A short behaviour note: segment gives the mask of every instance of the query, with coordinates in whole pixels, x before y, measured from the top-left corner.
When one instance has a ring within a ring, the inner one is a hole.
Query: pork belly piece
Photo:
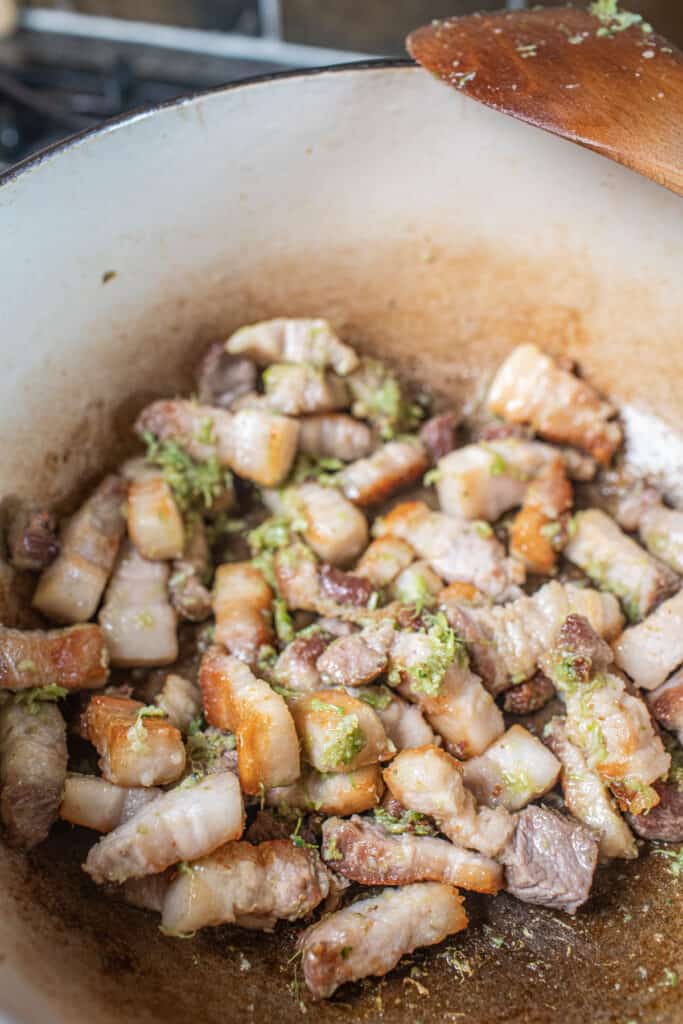
[[[683,510],[668,508],[661,501],[648,507],[641,518],[639,525],[639,532],[641,539],[650,553],[677,573],[683,576]]]
[[[523,810],[518,816],[514,835],[502,858],[505,868],[507,891],[523,902],[563,910],[572,915],[588,900],[598,857],[598,841],[587,827],[572,819],[546,807],[532,806]]]
[[[317,459],[334,458],[348,463],[365,457],[372,451],[375,443],[374,435],[368,425],[344,413],[326,413],[306,417],[300,420],[299,443],[299,450],[305,454]]]
[[[96,695],[90,701],[84,716],[88,738],[100,755],[100,768],[105,779],[119,786],[130,787],[163,785],[177,780],[184,772],[186,756],[181,734],[165,717],[160,709],[150,709],[139,701],[106,695]]]
[[[266,792],[266,803],[270,806],[309,811],[318,811],[326,815],[350,815],[369,810],[377,806],[384,790],[380,766],[376,764],[347,773],[320,773],[304,765],[300,778],[292,785],[273,788]]]
[[[373,688],[355,691],[361,699],[370,701],[375,708],[385,730],[386,735],[398,751],[440,742],[440,738],[436,735],[427,721],[420,707],[386,691],[387,699],[383,697],[381,688],[378,696],[372,693]]]
[[[381,502],[399,490],[409,487],[420,480],[429,464],[425,448],[417,438],[387,442],[370,455],[347,466],[338,476],[343,491],[348,499],[361,506],[375,505]]]
[[[683,663],[683,589],[674,596],[664,602],[642,622],[626,629],[614,646],[616,664],[624,671],[642,688],[652,690],[660,686],[677,667]]]
[[[238,780],[231,772],[212,774],[191,787],[177,786],[142,808],[130,819],[99,840],[91,849],[83,868],[97,883],[112,882],[116,883],[162,872],[168,867],[181,861],[192,861],[207,855],[225,843],[240,837],[244,827],[244,809]]]
[[[20,690],[55,685],[70,691],[96,689],[105,686],[109,673],[109,656],[103,632],[98,625],[84,624],[62,629],[23,631],[0,626],[0,689]]]
[[[297,449],[299,427],[296,420],[260,409],[245,408],[234,413],[186,400],[159,400],[145,408],[136,421],[135,430],[143,438],[150,434],[162,442],[174,442],[193,458],[201,462],[216,458],[220,465],[228,467],[240,476],[264,487],[278,486],[289,472]]]
[[[344,380],[333,372],[323,370],[309,363],[289,363],[277,362],[270,365],[264,371],[262,377],[265,395],[257,397],[265,400],[273,411],[286,415],[296,416],[304,414],[327,413],[347,408],[350,403],[350,396]]]
[[[46,510],[37,506],[20,503],[12,510],[7,531],[7,542],[9,561],[14,568],[19,570],[42,571],[58,556],[60,546],[57,536],[57,524],[56,517]]]
[[[510,552],[524,563],[528,571],[550,576],[555,570],[558,556],[568,539],[568,513],[572,506],[573,496],[572,486],[567,477],[563,458],[558,457],[542,468],[527,489],[522,507],[512,525],[510,533]]]
[[[395,375],[382,361],[366,357],[362,357],[358,367],[349,375],[348,382],[353,399],[352,412],[355,417],[369,420],[382,439],[386,441],[414,430],[423,414],[421,407],[411,401],[411,397]]]
[[[420,612],[425,607],[434,607],[437,603],[437,597],[444,589],[442,580],[434,572],[425,560],[417,560],[401,572],[392,585],[390,589],[391,596],[402,603],[415,606]]]
[[[621,809],[641,814],[657,804],[658,796],[651,784],[667,774],[671,760],[656,732],[644,701],[627,691],[623,678],[607,671],[612,659],[612,652],[582,616],[570,615],[561,628],[555,648],[543,658],[543,667],[565,702],[567,714],[566,725],[568,738],[582,751],[589,768],[596,770],[615,795]]]
[[[506,713],[517,715],[524,715],[531,714],[542,709],[555,695],[555,689],[551,681],[542,673],[538,672],[532,678],[512,687],[505,692],[503,703],[503,708]]]
[[[33,598],[33,606],[49,618],[60,623],[85,622],[94,615],[113,567],[125,527],[125,522],[122,512],[127,493],[126,483],[119,477],[107,476],[60,532],[60,553],[42,574]]]
[[[344,566],[353,562],[368,544],[368,529],[365,516],[336,489],[309,482],[294,489],[290,499],[305,522],[304,539],[320,558],[333,565]]]
[[[207,651],[202,660],[199,680],[202,693],[206,718],[210,725],[233,732],[236,736],[240,782],[244,792],[254,795],[268,789],[293,783],[300,775],[299,744],[295,725],[286,703],[266,682],[255,677],[247,665],[235,656],[225,654],[219,646],[213,645]]]
[[[169,576],[169,569],[167,563],[150,561],[142,557],[133,545],[125,542],[105,595],[105,600],[98,617],[110,655],[112,665],[119,667],[161,666],[173,663],[178,658],[177,617],[170,603],[167,587]]]
[[[379,589],[387,586],[409,567],[416,557],[413,548],[405,541],[390,535],[373,540],[365,550],[354,570],[355,573],[368,579],[374,588]]]
[[[328,895],[330,888],[329,875],[316,850],[296,847],[288,838],[264,842],[257,846],[245,842],[230,842],[202,859],[184,866],[170,884],[163,903],[162,926],[166,933],[186,934],[203,927],[230,924],[271,932],[278,920],[295,921],[310,914]]]
[[[151,560],[165,560],[179,558],[183,552],[185,540],[183,521],[169,485],[160,475],[151,479],[131,482],[128,489],[127,512],[128,533],[134,545],[142,556]]]
[[[487,405],[492,413],[516,424],[528,424],[542,437],[553,442],[569,444],[587,452],[603,465],[607,465],[622,441],[621,425],[613,419],[615,408],[600,398],[590,385],[558,365],[532,343],[516,347],[498,370],[490,388]]]
[[[229,355],[223,342],[216,342],[209,347],[196,369],[195,374],[197,396],[200,403],[227,409],[240,397],[256,388],[258,376],[255,364],[248,358]]]
[[[450,452],[456,447],[457,429],[461,418],[454,411],[449,411],[428,418],[419,430],[419,438],[426,450],[432,464],[436,464],[439,460]]]
[[[564,550],[565,557],[580,568],[602,589],[612,592],[619,598],[630,621],[637,621],[646,616],[656,603],[674,590],[678,582],[674,573],[652,557],[634,541],[625,535],[614,521],[599,509],[588,509],[574,515],[571,536]]]
[[[323,823],[322,857],[335,871],[356,882],[369,886],[384,885],[399,886],[422,881],[439,882],[493,895],[503,887],[503,871],[499,864],[487,857],[463,849],[443,839],[409,834],[393,835],[368,819],[354,816],[349,820],[329,818]]]
[[[353,621],[365,621],[378,615],[367,608],[374,590],[367,579],[328,565],[319,565],[313,552],[304,544],[296,543],[275,552],[273,566],[279,592],[290,610],[314,611],[322,616]],[[386,616],[388,610],[382,609],[382,617]]]
[[[358,769],[387,759],[392,756],[394,749],[387,739],[384,729],[376,712],[366,702],[359,700],[342,690],[326,689],[304,696],[290,705],[290,712],[296,727],[304,757],[318,772],[352,772]]]
[[[338,638],[331,643],[320,656],[317,662],[317,668],[325,682],[338,686],[357,686],[372,682],[385,671],[388,663],[388,657],[395,635],[394,623],[387,619],[368,625],[361,632]]]
[[[67,758],[66,727],[59,709],[52,703],[45,701],[26,703],[14,698],[0,706],[0,816],[5,829],[5,838],[10,845],[29,849],[46,839],[52,823],[57,819],[66,777]]]
[[[463,770],[465,783],[473,793],[478,802],[490,807],[504,806],[508,811],[518,811],[553,788],[560,776],[561,764],[551,751],[538,739],[520,725],[513,725],[481,755],[465,763]]]
[[[633,836],[626,822],[619,813],[615,804],[598,772],[589,768],[580,749],[569,740],[564,720],[554,717],[544,732],[544,740],[562,764],[561,782],[566,807],[573,817],[590,828],[598,838],[600,859],[604,861],[616,858],[632,859],[638,857],[638,850]]]
[[[108,833],[135,815],[142,807],[156,799],[162,794],[162,790],[154,787],[139,787],[133,788],[115,785],[98,776],[70,774],[65,779],[63,795],[59,811],[59,817],[71,823],[102,833]]]
[[[172,605],[182,619],[194,622],[202,622],[210,616],[212,611],[212,596],[204,582],[210,569],[210,554],[204,525],[202,519],[196,519],[186,528],[184,548],[181,556],[174,560],[169,581],[169,591]]]
[[[473,795],[464,785],[461,764],[447,753],[432,744],[401,752],[384,772],[385,782],[393,796],[406,808],[433,817],[437,822],[441,831],[456,844],[474,849],[488,856],[497,856],[508,841],[513,828],[513,819],[502,806],[492,809],[488,807],[478,808]]]
[[[380,536],[394,536],[406,541],[413,547],[419,557],[425,559],[439,577],[448,582],[455,581],[472,584],[479,590],[495,600],[505,600],[515,593],[515,585],[524,582],[524,569],[519,562],[506,558],[504,549],[491,530],[482,530],[479,522],[464,522],[431,510],[422,502],[407,502],[396,505],[389,514],[375,523],[375,531]]]
[[[274,682],[288,690],[303,693],[310,693],[323,687],[323,681],[317,663],[332,640],[331,635],[321,630],[305,637],[297,637],[287,645],[279,655],[273,668],[272,675]]]
[[[321,319],[295,319],[280,318],[242,327],[232,334],[224,345],[229,354],[247,357],[262,367],[279,362],[310,364],[320,369],[330,366],[339,376],[345,376],[357,368],[359,360],[354,350],[339,339],[327,320]]]
[[[161,914],[165,898],[173,873],[173,869],[168,869],[162,873],[129,879],[120,885],[116,890],[117,894],[121,895],[126,903],[137,908],[151,911]]]
[[[154,699],[155,705],[163,711],[171,725],[183,733],[187,732],[193,719],[199,715],[202,709],[202,700],[201,693],[195,682],[175,673],[168,673],[162,688]]]
[[[645,814],[627,815],[629,821],[634,831],[641,837],[650,841],[673,842],[683,842],[683,791],[677,784],[668,782],[657,782],[654,787],[659,797],[659,803]]]
[[[530,597],[525,595],[504,606],[475,607],[463,602],[449,601],[443,604],[451,625],[465,641],[475,669],[484,679],[488,687],[495,695],[533,676],[543,653],[555,643],[560,629],[568,614],[575,612],[584,615],[599,634],[611,640],[620,634],[624,620],[615,596],[575,585],[550,581]]]
[[[634,476],[626,467],[602,475],[600,485],[591,489],[591,496],[597,505],[613,516],[624,530],[638,533],[642,542],[650,553],[679,574],[683,574],[683,509],[666,507],[659,491],[641,478]]]
[[[306,930],[300,940],[304,978],[309,989],[316,999],[328,998],[342,984],[372,975],[382,976],[395,967],[401,958],[418,948],[435,944],[465,928],[468,922],[458,890],[451,886],[426,882],[383,891],[378,896],[358,901],[342,910],[328,916]]]
[[[647,704],[653,716],[661,726],[677,735],[679,742],[683,743],[683,669],[681,669],[660,686],[647,696]]]
[[[482,442],[454,450],[438,461],[436,487],[440,506],[446,514],[460,519],[495,521],[505,512],[522,503],[529,484],[544,467],[557,458],[557,451],[539,442],[509,438],[496,441]]]
[[[213,610],[216,621],[215,640],[226,647],[229,652],[252,664],[256,663],[260,646],[274,644],[274,634],[271,622],[271,608],[274,596],[261,571],[249,562],[235,562],[219,566],[216,571],[213,592]]]

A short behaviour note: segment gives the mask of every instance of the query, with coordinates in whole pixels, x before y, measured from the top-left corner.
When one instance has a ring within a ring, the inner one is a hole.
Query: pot
[[[579,361],[588,377],[623,407],[633,456],[683,498],[683,288],[683,203],[679,198],[590,152],[479,106],[409,64],[378,64],[263,78],[123,119],[52,149],[5,177],[0,188],[1,310],[0,436],[3,444],[0,494],[33,495],[64,508],[128,447],[133,416],[150,398],[190,386],[189,370],[206,345],[245,322],[277,315],[326,315],[355,343],[458,402],[476,403],[492,370],[514,344],[529,340]],[[271,936],[218,928],[185,943],[160,935],[155,920],[98,892],[78,867],[92,838],[59,825],[48,842],[28,855],[0,848],[0,1005],[12,1020],[45,1024],[259,1020],[300,1021],[302,1012],[293,973],[294,931],[283,927]],[[600,873],[594,899],[575,919],[516,903],[505,895],[486,901],[468,900],[471,928],[444,946],[416,955],[384,981],[368,981],[311,1010],[316,1020],[522,1022],[683,1021],[681,999],[670,972],[683,971],[683,886],[672,877],[670,859],[653,852]]]

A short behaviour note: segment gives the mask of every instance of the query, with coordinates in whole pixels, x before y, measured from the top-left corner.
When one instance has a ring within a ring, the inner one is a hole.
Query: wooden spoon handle
[[[406,42],[410,53],[423,66],[454,87],[486,105],[581,144],[631,168],[683,196],[683,54],[636,15],[596,16],[588,11],[566,7],[477,15],[435,22],[412,33]]]

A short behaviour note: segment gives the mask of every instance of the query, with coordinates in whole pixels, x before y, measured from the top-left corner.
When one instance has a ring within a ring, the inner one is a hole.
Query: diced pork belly
[[[27,704],[15,699],[0,706],[0,816],[5,829],[5,839],[11,845],[29,849],[46,839],[52,823],[57,819],[65,781],[67,762],[66,727],[60,711],[54,704],[44,701]]]
[[[224,345],[228,353],[247,357],[263,367],[278,362],[310,364],[318,368],[330,367],[342,377],[356,369],[359,363],[358,357],[352,348],[339,339],[328,322],[323,319],[294,319],[280,318],[242,327],[232,334]]]
[[[465,783],[479,802],[489,807],[503,806],[510,811],[519,810],[554,787],[560,775],[561,764],[551,751],[539,740],[520,725],[513,725],[481,755],[465,763],[463,770]]]
[[[435,464],[456,447],[457,428],[461,419],[453,410],[433,416],[420,427],[419,437],[432,463]]]
[[[445,513],[456,518],[495,521],[505,512],[522,503],[529,484],[541,469],[557,458],[557,452],[545,444],[513,438],[478,443],[454,450],[439,460],[436,487],[440,505]]]
[[[198,687],[193,681],[175,673],[168,673],[162,688],[154,699],[155,705],[163,711],[172,725],[183,733],[186,733],[193,719],[199,715],[202,709],[202,702],[201,693]]]
[[[196,518],[186,529],[184,549],[180,557],[174,560],[169,581],[169,591],[172,604],[181,618],[194,622],[202,622],[210,616],[212,609],[212,598],[205,581],[210,565],[210,553],[203,521]]]
[[[292,416],[331,412],[347,408],[350,403],[348,388],[342,378],[332,372],[323,370],[309,363],[302,364],[277,362],[272,364],[264,371],[262,376],[265,394],[259,398],[267,403],[274,412]]]
[[[549,808],[535,806],[524,809],[518,817],[514,836],[503,856],[506,872],[506,887],[508,892],[524,902],[562,910],[572,914],[588,900],[598,857],[598,843],[590,830],[580,823]]]
[[[422,502],[407,502],[398,505],[375,526],[380,536],[394,536],[406,541],[412,546],[420,558],[426,559],[438,576],[449,582],[456,581],[472,584],[479,590],[496,600],[505,600],[513,593],[515,585],[524,581],[524,570],[520,563],[506,558],[504,548],[490,531],[482,531],[478,523],[464,522],[431,510]]]
[[[423,881],[440,882],[487,894],[495,894],[503,886],[503,871],[499,864],[487,857],[463,849],[445,840],[427,836],[405,835],[392,835],[370,820],[355,816],[348,820],[329,818],[323,824],[322,857],[335,871],[352,880],[364,885],[403,885]]]
[[[568,512],[572,506],[573,492],[565,470],[564,461],[559,457],[546,465],[529,485],[524,498],[523,506],[513,522],[510,533],[510,553],[521,559],[529,572],[547,575],[554,573],[559,552],[567,540]]]
[[[505,692],[503,703],[503,708],[508,714],[523,715],[531,714],[543,708],[555,695],[556,691],[551,681],[542,673],[538,672],[532,678],[512,687]]]
[[[34,607],[51,619],[63,623],[85,622],[95,613],[115,561],[119,546],[125,527],[122,511],[127,492],[126,484],[120,477],[110,476],[105,478],[95,491],[67,523],[60,535],[60,553],[42,574],[33,598]]]
[[[277,551],[274,560],[274,570],[279,591],[290,610],[316,611],[319,615],[353,621],[371,619],[374,614],[367,607],[374,590],[367,579],[328,565],[319,566],[313,553],[306,545],[299,543]],[[382,615],[386,615],[386,609],[382,609]]]
[[[167,587],[169,576],[169,569],[167,563],[150,561],[142,557],[132,544],[127,542],[123,547],[98,617],[110,654],[112,665],[121,667],[140,666],[161,666],[173,663],[178,657],[177,621],[176,614],[170,603]]]
[[[617,858],[633,859],[638,856],[637,846],[628,825],[617,809],[615,804],[598,772],[589,768],[580,749],[569,740],[565,724],[562,719],[554,718],[546,729],[544,736],[546,743],[562,763],[561,781],[566,809],[578,820],[590,828],[599,839],[599,851],[601,860]]]
[[[200,682],[206,718],[210,725],[233,732],[236,736],[238,756],[238,768],[241,786],[246,793],[253,794],[279,786],[286,786],[296,780],[300,774],[299,745],[295,725],[285,701],[265,682],[255,677],[245,663],[232,655],[227,655],[217,646],[211,646],[203,657],[200,672]]]
[[[173,874],[173,869],[169,869],[159,874],[128,879],[117,888],[116,892],[122,896],[125,902],[134,907],[158,913],[162,912],[164,900]]]
[[[84,624],[63,629],[23,631],[0,626],[0,689],[22,690],[30,688],[56,685],[71,691],[95,689],[105,686],[109,673],[109,656],[103,632],[98,625]]]
[[[659,797],[659,803],[644,814],[628,815],[628,819],[636,833],[641,837],[650,841],[673,842],[683,842],[683,791],[677,783],[659,782],[654,785]]]
[[[550,441],[572,445],[586,451],[602,464],[607,465],[622,441],[622,431],[618,422],[612,420],[615,410],[609,403],[601,399],[590,385],[558,365],[532,343],[516,347],[496,373],[488,395],[488,407],[491,412],[513,423],[530,425],[536,433]]]
[[[273,644],[274,636],[270,613],[274,594],[259,570],[249,562],[235,562],[222,565],[216,569],[213,593],[213,609],[216,621],[215,640],[225,646],[229,652],[252,664],[257,662],[259,647]]]
[[[404,700],[393,693],[387,703],[381,702],[375,706],[388,738],[398,751],[427,744],[433,744],[440,741],[427,721],[421,708],[417,705]]]
[[[416,439],[387,442],[369,456],[352,463],[341,472],[339,477],[342,490],[348,499],[361,506],[375,505],[399,490],[409,487],[421,478],[429,464],[426,451],[421,443]]]
[[[380,589],[388,585],[399,576],[401,572],[408,568],[415,559],[415,553],[411,546],[405,541],[392,536],[385,536],[373,540],[362,555],[354,571],[359,575],[367,578],[375,589]]]
[[[168,483],[160,476],[148,480],[131,482],[128,489],[127,510],[128,532],[133,543],[142,556],[151,560],[166,560],[180,557],[183,551],[185,538],[182,518]]]
[[[442,580],[434,572],[425,560],[417,560],[401,572],[396,578],[391,587],[391,596],[405,604],[414,605],[421,610],[425,607],[432,607],[437,603],[436,598],[444,589]]]
[[[185,750],[180,732],[158,713],[145,715],[145,705],[138,701],[105,695],[96,695],[90,700],[85,715],[85,720],[88,738],[100,755],[100,767],[106,780],[120,786],[129,787],[162,785],[178,780],[185,767]]]
[[[380,895],[358,901],[342,910],[328,916],[305,931],[300,941],[304,978],[309,989],[316,999],[328,998],[341,984],[372,975],[384,975],[394,967],[402,957],[420,947],[436,944],[448,936],[464,929],[468,922],[458,890],[453,887],[437,883],[419,883],[383,891]]]
[[[599,587],[615,594],[620,600],[629,619],[636,622],[646,616],[656,603],[676,588],[677,578],[669,569],[654,559],[632,539],[626,536],[611,518],[598,509],[591,509],[575,514],[571,535],[564,552],[568,560],[581,568]]]
[[[678,735],[679,742],[683,743],[683,669],[677,672],[669,679],[647,696],[647,702],[650,710],[657,722],[666,729]]]
[[[326,689],[306,695],[291,704],[290,709],[301,744],[303,756],[318,772],[352,772],[360,768],[388,759],[393,753],[393,746],[389,743],[378,715],[366,702],[359,700],[342,690]]]
[[[236,399],[256,388],[258,376],[256,366],[251,360],[230,355],[225,349],[225,344],[220,341],[211,345],[200,362],[195,373],[198,401],[203,404],[228,409]]]
[[[639,530],[640,536],[648,551],[680,575],[683,575],[683,510],[669,508],[660,502],[651,506],[644,512],[639,524]]]
[[[98,776],[71,774],[66,779],[59,814],[60,818],[74,824],[103,833],[108,833],[132,817],[144,806],[154,800],[162,794],[162,790],[154,787],[131,788],[115,785]]]
[[[57,524],[55,516],[44,509],[21,503],[10,512],[10,519],[7,531],[7,544],[10,563],[15,568],[21,570],[42,571],[58,556],[60,547],[56,532]]]
[[[244,826],[244,809],[238,780],[231,772],[213,774],[190,787],[177,786],[145,806],[126,822],[101,839],[89,852],[83,869],[98,883],[109,882],[121,883],[129,879],[162,872],[168,867],[181,861],[192,861],[207,855],[224,844],[241,836]]]
[[[275,682],[289,690],[306,693],[323,688],[323,679],[316,664],[332,640],[331,635],[321,630],[306,637],[298,637],[289,643],[279,655],[273,668],[272,677]]]
[[[327,896],[330,888],[329,875],[316,850],[296,847],[288,838],[264,842],[256,847],[247,842],[230,842],[200,860],[185,866],[171,882],[163,902],[162,926],[167,933],[186,934],[203,927],[230,924],[271,932],[278,920],[295,921],[310,914]]]
[[[371,682],[384,672],[387,666],[389,652],[395,636],[394,623],[387,619],[370,625],[360,632],[335,639],[321,655],[317,663],[317,668],[324,680],[339,686],[358,686]]]
[[[372,431],[366,424],[344,413],[328,413],[308,416],[300,420],[299,451],[318,459],[333,458],[348,462],[363,458],[372,452],[375,443]]]
[[[320,558],[334,565],[345,566],[355,560],[368,543],[368,529],[365,516],[336,489],[309,482],[296,488],[291,499],[307,525],[303,532],[307,542]]]
[[[664,602],[642,622],[625,630],[614,646],[616,663],[624,671],[642,688],[652,690],[660,686],[677,667],[683,663],[683,589],[674,596]]]
[[[320,773],[311,768],[304,767],[300,778],[292,785],[274,788],[266,792],[266,803],[271,806],[310,811],[314,810],[326,815],[338,815],[345,816],[364,812],[377,806],[384,790],[380,766],[376,764],[348,773]]]

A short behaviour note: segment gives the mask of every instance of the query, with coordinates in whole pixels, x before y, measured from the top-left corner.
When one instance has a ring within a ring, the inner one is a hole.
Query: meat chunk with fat
[[[213,590],[213,609],[216,622],[215,637],[216,642],[224,645],[229,652],[252,664],[257,662],[259,649],[263,646],[270,646],[274,641],[271,613],[271,609],[274,596],[261,571],[249,562],[233,562],[219,566],[216,571]]]
[[[359,363],[358,357],[352,348],[340,340],[328,322],[323,319],[294,319],[281,318],[242,327],[232,334],[225,344],[226,351],[233,355],[239,355],[251,359],[260,366],[267,366],[273,363],[281,362],[310,364],[320,369],[330,366],[339,376],[344,376],[356,369]]]
[[[465,785],[472,791],[478,802],[492,808],[501,806],[510,811],[516,811],[542,796],[554,787],[560,775],[561,764],[551,751],[538,739],[520,725],[513,725],[481,755],[465,763],[463,769]]]
[[[97,694],[89,702],[84,718],[88,738],[100,754],[100,768],[106,780],[116,785],[128,787],[164,785],[177,780],[184,772],[186,756],[181,734],[157,709],[148,709],[140,702],[125,698]]]
[[[518,817],[514,834],[502,857],[505,868],[507,891],[523,902],[565,911],[571,915],[588,900],[598,857],[598,841],[586,826],[549,808],[538,806],[531,806],[522,811]]]
[[[555,689],[552,683],[542,672],[538,672],[532,678],[514,686],[507,690],[504,695],[503,706],[504,711],[510,714],[519,715],[531,714],[543,708],[555,695]]]
[[[20,690],[55,685],[72,691],[102,688],[109,677],[109,656],[103,632],[98,625],[84,624],[61,629],[25,631],[0,626],[0,689]]]
[[[212,343],[195,370],[195,376],[198,401],[203,404],[229,409],[238,398],[256,388],[258,375],[255,364],[248,358],[229,355],[223,342]]]
[[[212,609],[212,596],[205,583],[211,571],[209,547],[202,519],[196,519],[186,528],[184,548],[181,556],[174,560],[169,581],[169,591],[172,605],[181,618],[193,622],[202,622],[210,616]]]
[[[305,765],[299,779],[292,785],[274,788],[266,792],[266,803],[270,806],[309,811],[317,811],[326,815],[347,815],[358,814],[378,806],[384,790],[380,766],[375,764],[347,773],[321,773]]]
[[[298,364],[277,362],[269,365],[262,375],[264,394],[254,396],[256,401],[265,405],[275,412],[292,416],[332,412],[347,408],[351,402],[348,389],[343,379],[329,370],[323,370],[309,363]],[[246,396],[238,402],[237,406],[249,400]]]
[[[300,420],[299,451],[316,459],[338,459],[345,462],[351,462],[366,457],[373,449],[375,441],[372,431],[366,424],[349,415],[342,413],[325,413],[306,417]]]
[[[419,440],[412,439],[390,441],[365,458],[349,464],[340,474],[339,479],[342,490],[349,500],[363,507],[380,503],[399,490],[409,487],[420,480],[429,463],[425,449]]]
[[[59,814],[60,818],[72,824],[81,826],[102,833],[108,833],[131,818],[143,807],[154,800],[162,794],[162,790],[154,787],[126,787],[113,784],[100,777],[89,775],[69,774],[66,779]]]
[[[560,551],[567,543],[569,521],[568,514],[573,502],[572,486],[567,477],[564,460],[558,457],[542,468],[527,488],[523,504],[510,529],[510,553],[521,559],[528,571],[548,576],[554,572]]]
[[[425,421],[419,432],[419,437],[429,456],[431,462],[435,464],[456,447],[457,439],[457,429],[461,418],[454,411],[448,411],[434,416]]]
[[[307,693],[323,688],[323,681],[317,663],[332,641],[331,635],[321,630],[304,637],[297,637],[288,644],[279,655],[273,667],[272,677],[275,682],[288,690]]]
[[[664,602],[642,622],[626,629],[614,646],[616,664],[624,671],[641,687],[648,690],[656,690],[683,662],[683,588],[675,596]]]
[[[368,543],[368,529],[365,516],[335,488],[326,487],[314,482],[305,483],[289,492],[289,501],[306,523],[303,532],[306,541],[316,554],[326,562],[336,566],[348,565],[356,559]]]
[[[170,724],[182,733],[187,733],[191,723],[200,713],[202,709],[202,699],[200,690],[195,682],[175,673],[168,673],[161,689],[154,699],[154,704],[164,712]]]
[[[185,543],[185,531],[181,514],[168,483],[159,475],[150,479],[134,481],[129,484],[127,503],[127,521],[129,537],[141,555],[149,560],[166,560],[178,558],[182,555]]]
[[[653,716],[661,726],[677,735],[679,742],[683,743],[683,668],[647,696],[647,704]]]
[[[659,803],[645,814],[628,815],[628,819],[634,831],[641,837],[650,841],[671,842],[683,842],[683,791],[678,784],[668,782],[656,782],[655,788],[659,797]]]
[[[304,758],[318,771],[323,773],[350,772],[389,759],[394,751],[387,738],[379,717],[369,704],[340,689],[325,689],[303,696],[290,704],[290,711],[295,724]]]
[[[392,693],[386,703],[381,697],[375,706],[388,738],[394,745],[397,751],[440,742],[419,706],[403,699]],[[359,696],[362,691],[356,691]]]
[[[380,589],[389,585],[415,560],[415,552],[407,542],[398,538],[390,536],[385,536],[373,540],[366,549],[360,559],[355,569],[355,573],[368,579],[374,588]]]
[[[338,638],[331,643],[317,660],[317,668],[325,682],[340,686],[357,686],[372,682],[387,669],[389,651],[395,636],[394,624],[389,620],[382,620],[364,628],[361,632]]]
[[[22,503],[12,510],[7,532],[7,544],[10,563],[15,568],[21,570],[40,571],[46,568],[58,555],[60,547],[57,535],[57,524],[55,516],[42,508]]]

